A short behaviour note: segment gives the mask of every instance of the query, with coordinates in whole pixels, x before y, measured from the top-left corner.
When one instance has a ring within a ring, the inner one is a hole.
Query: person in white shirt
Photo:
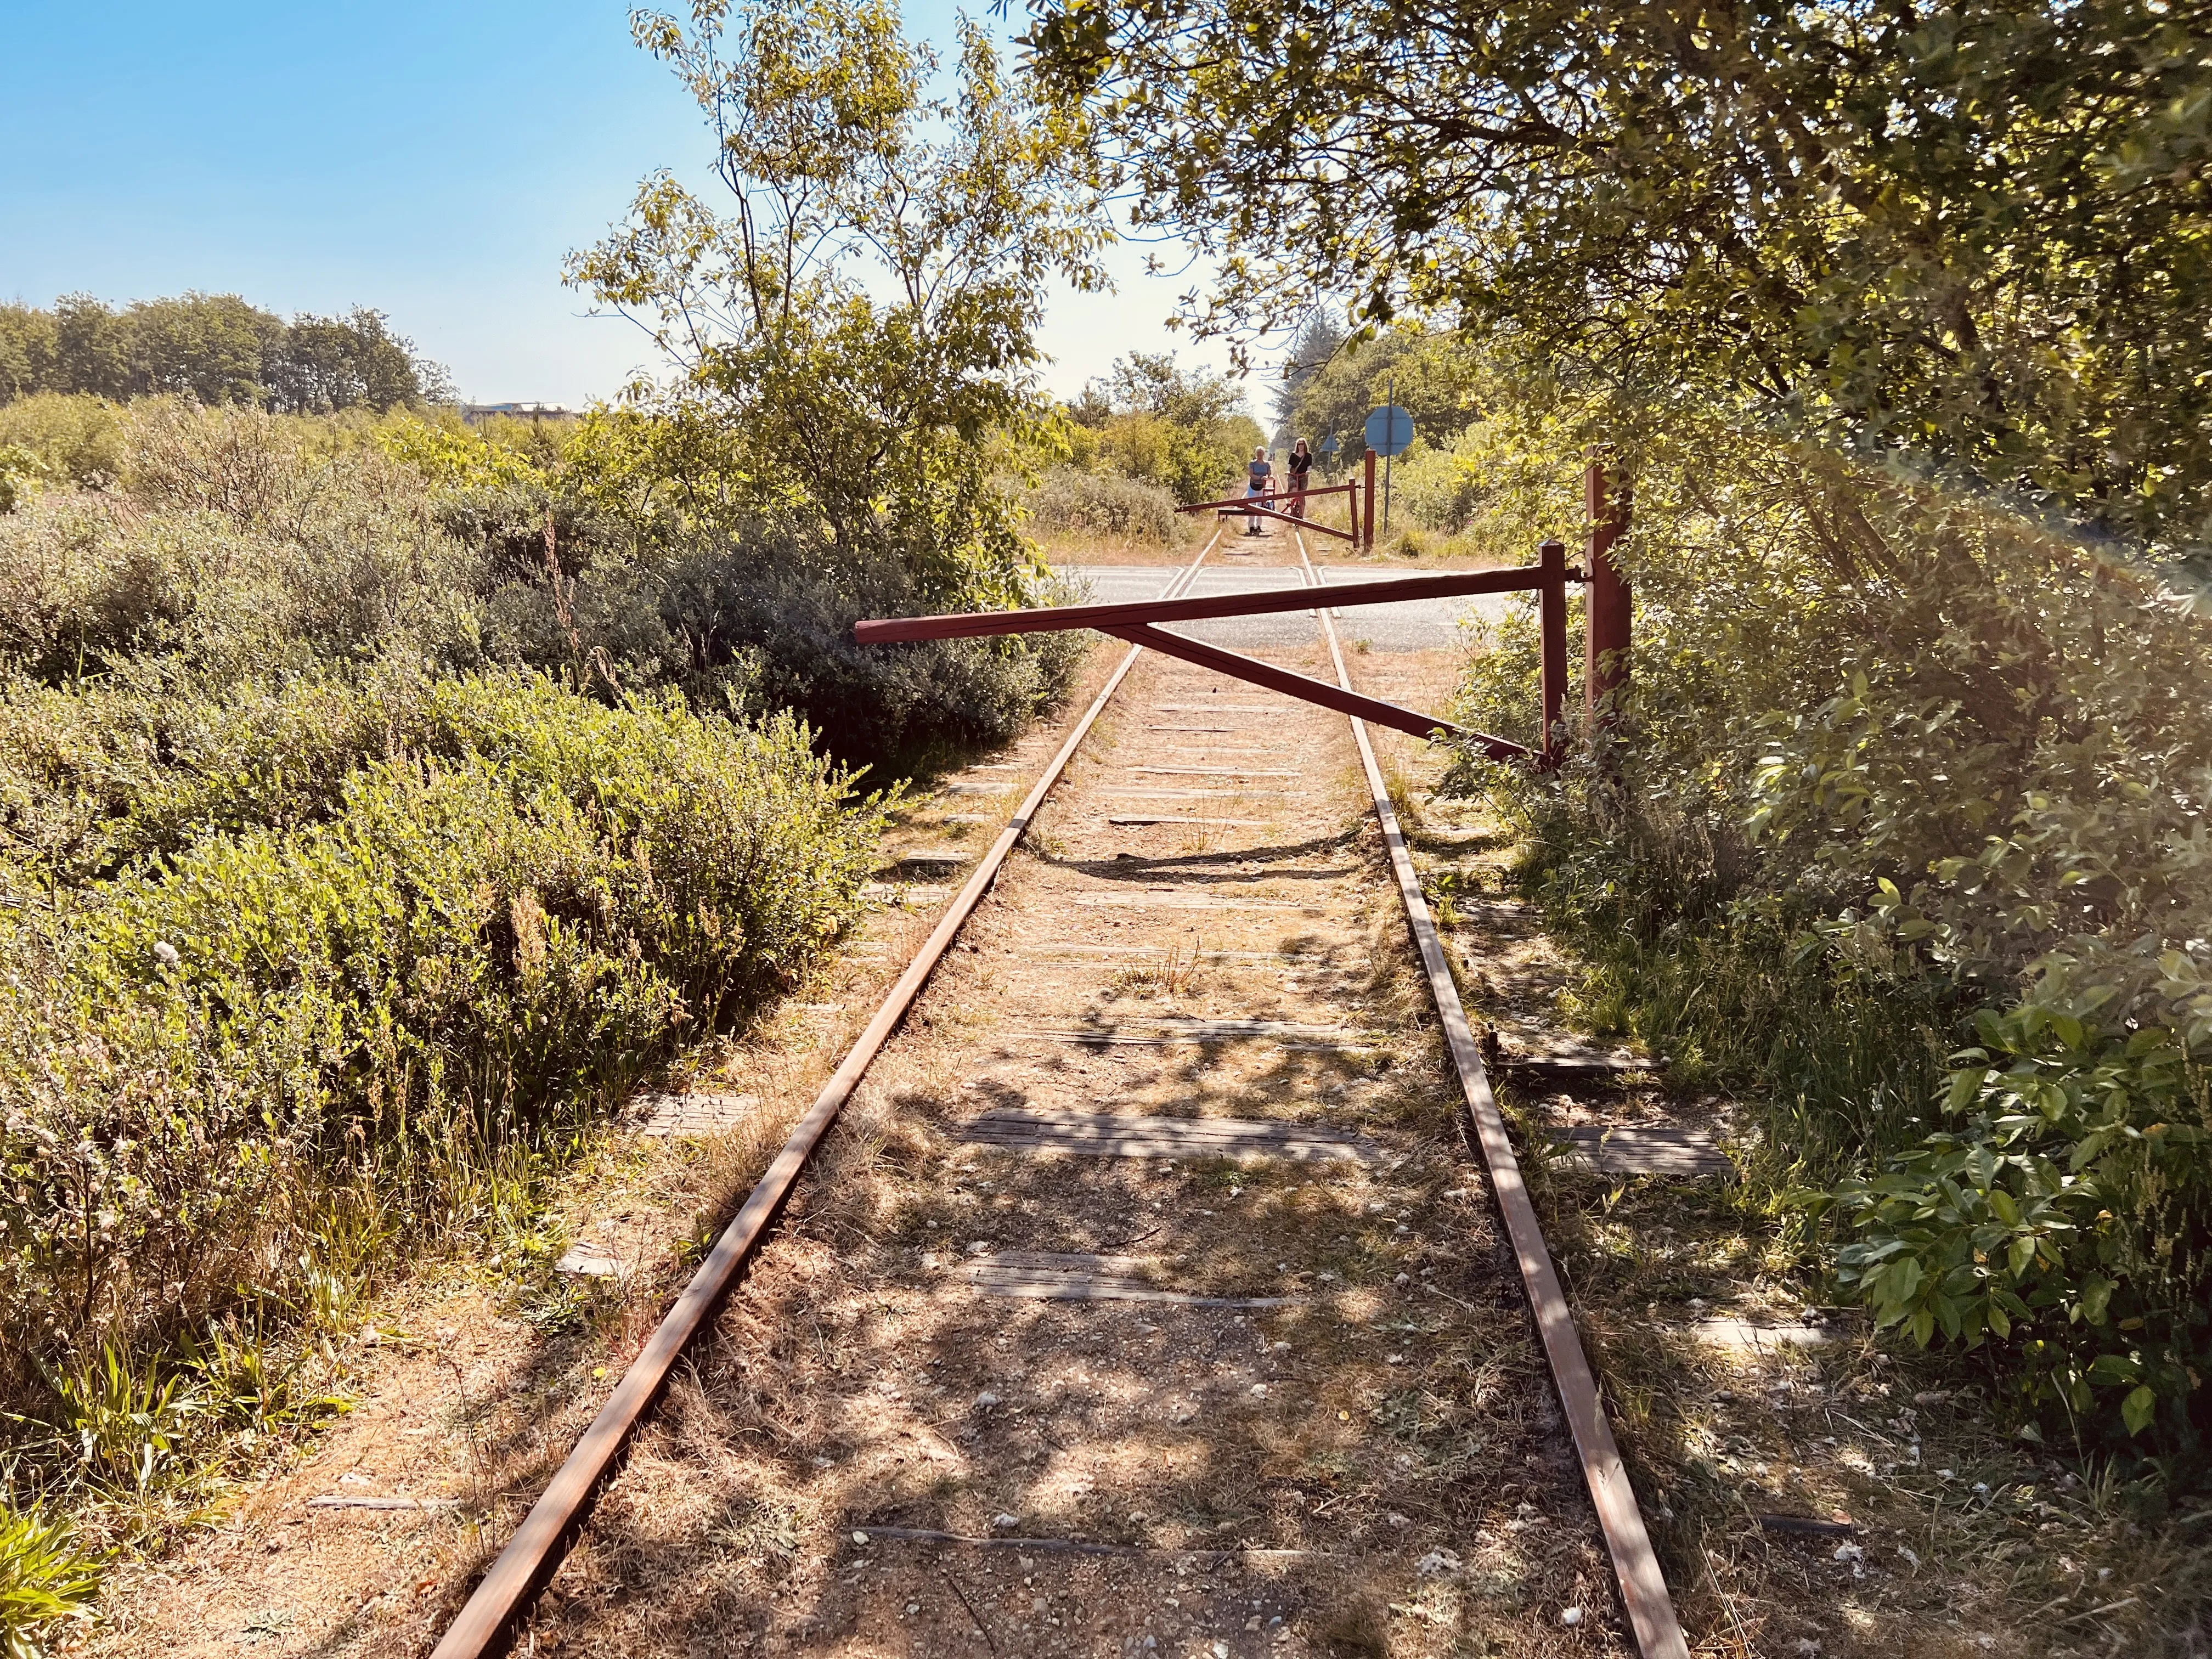
[[[1272,468],[1265,447],[1258,447],[1254,451],[1253,459],[1248,465],[1247,500],[1248,507],[1258,504],[1266,497],[1272,479]],[[1261,522],[1258,514],[1248,512],[1246,536],[1256,536],[1261,533]]]

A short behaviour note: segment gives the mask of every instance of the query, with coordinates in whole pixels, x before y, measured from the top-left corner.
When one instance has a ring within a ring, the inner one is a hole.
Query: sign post
[[[1370,446],[1364,450],[1363,486],[1358,498],[1364,514],[1360,527],[1362,547],[1371,553],[1375,535],[1375,478],[1377,452]]]
[[[1370,455],[1381,455],[1385,460],[1383,528],[1386,533],[1389,528],[1390,473],[1388,464],[1409,447],[1415,433],[1411,412],[1391,401],[1370,412],[1364,423],[1364,436]]]

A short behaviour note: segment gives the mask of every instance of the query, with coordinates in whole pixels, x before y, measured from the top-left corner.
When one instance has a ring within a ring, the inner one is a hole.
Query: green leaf
[[[2140,1367],[2136,1361],[2126,1356],[2106,1352],[2097,1356],[2087,1370],[2087,1379],[2095,1383],[2114,1385],[2136,1382],[2140,1376]]]
[[[2083,1316],[2090,1325],[2097,1326],[2104,1323],[2115,1285],[2103,1275],[2092,1273],[2084,1282],[2081,1288],[2081,1301]]]
[[[2154,1390],[2147,1385],[2136,1387],[2122,1401],[2123,1419],[2131,1436],[2140,1434],[2153,1420],[2156,1412],[2157,1397]]]
[[[1905,1255],[1887,1264],[1884,1289],[1887,1298],[1895,1304],[1909,1304],[1922,1285],[1924,1276],[1922,1262],[1916,1255]]]

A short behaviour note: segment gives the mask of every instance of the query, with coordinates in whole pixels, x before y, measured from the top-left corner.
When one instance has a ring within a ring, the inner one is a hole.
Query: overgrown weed
[[[2208,864],[2195,824],[2211,761],[2212,631],[2157,580],[1998,512],[1802,449],[1707,433],[1696,453],[1652,441],[1638,481],[1637,530],[1621,550],[1638,593],[1636,670],[1617,726],[1541,777],[1465,760],[1461,785],[1491,791],[1521,835],[1520,884],[1586,966],[1579,1010],[1670,1058],[1677,1086],[1729,1085],[1786,1158],[1753,1170],[1829,1249],[1838,1285],[1917,1341],[1995,1346],[2005,1358],[2002,1412],[2052,1433],[2077,1420],[2116,1443],[2201,1452],[2212,1365],[2212,1182]],[[1534,726],[1535,636],[1525,607],[1480,635],[1462,702],[1468,724],[1524,738]]]

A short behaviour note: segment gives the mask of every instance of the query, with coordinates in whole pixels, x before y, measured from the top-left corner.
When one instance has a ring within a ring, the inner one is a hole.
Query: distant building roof
[[[462,411],[465,420],[475,420],[495,415],[526,418],[577,416],[580,411],[559,404],[531,402],[504,402],[489,404],[463,404]]]

